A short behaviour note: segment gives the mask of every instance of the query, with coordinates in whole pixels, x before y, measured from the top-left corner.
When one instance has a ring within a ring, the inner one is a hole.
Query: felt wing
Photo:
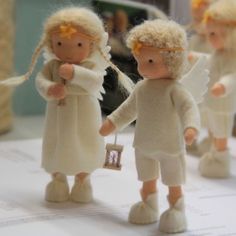
[[[207,57],[205,56],[201,56],[197,61],[195,64],[188,73],[184,75],[180,81],[188,90],[191,93],[195,100],[197,104],[201,103],[203,100],[206,93],[208,89],[209,76],[209,72],[207,69]]]

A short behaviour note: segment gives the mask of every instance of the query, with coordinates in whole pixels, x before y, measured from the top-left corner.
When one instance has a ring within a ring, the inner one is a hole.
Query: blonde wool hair
[[[236,50],[235,41],[236,43],[236,1],[234,0],[219,0],[215,2],[206,10],[205,15],[205,22],[206,24],[211,23],[215,24],[225,29],[226,33],[225,48],[233,50]],[[209,22],[208,19],[212,19]]]
[[[167,66],[172,78],[176,79],[180,78],[183,72],[187,59],[186,51],[187,45],[187,39],[186,34],[183,28],[178,24],[173,21],[156,19],[151,21],[146,21],[140,25],[136,26],[131,30],[127,39],[127,46],[132,49],[133,49],[138,42],[144,45],[154,47],[160,49],[165,49],[169,47],[170,51],[165,50],[160,52],[163,58],[164,62]],[[182,48],[182,50],[170,50],[176,48]]]
[[[49,51],[53,53],[52,51],[51,38],[51,33],[63,24],[70,24],[75,26],[82,30],[87,35],[94,39],[93,42],[94,44],[92,50],[98,50],[101,55],[104,59],[106,61],[118,72],[118,78],[120,82],[127,91],[131,92],[133,88],[133,84],[131,80],[120,71],[110,60],[109,56],[105,53],[103,53],[103,48],[99,47],[103,37],[104,37],[105,31],[102,20],[92,11],[86,8],[78,7],[67,7],[69,8],[64,8],[58,11],[53,14],[45,21],[43,34],[41,39],[36,47],[32,56],[31,62],[28,71],[25,75],[18,77],[12,79],[13,83],[21,83],[28,79],[32,73],[43,48],[45,48]]]

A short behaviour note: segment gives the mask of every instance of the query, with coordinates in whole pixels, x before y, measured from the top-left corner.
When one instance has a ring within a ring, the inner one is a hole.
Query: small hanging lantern
[[[109,169],[117,170],[121,170],[121,154],[123,150],[123,146],[121,145],[117,145],[117,133],[115,136],[115,140],[114,144],[112,144],[108,143],[106,146],[106,157],[105,162],[103,167]]]

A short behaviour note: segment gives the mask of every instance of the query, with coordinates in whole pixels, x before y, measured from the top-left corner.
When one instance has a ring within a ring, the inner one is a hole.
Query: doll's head
[[[151,79],[156,77],[159,78],[168,76],[175,79],[179,78],[182,74],[186,61],[186,54],[187,40],[185,31],[183,30],[181,26],[173,21],[170,21],[157,19],[152,21],[147,21],[142,24],[135,27],[131,30],[129,35],[127,39],[127,46],[132,50],[133,54],[137,61],[138,65],[138,69],[141,75]]]
[[[204,34],[204,28],[202,22],[204,15],[205,12],[212,2],[216,0],[191,0],[191,10],[193,25],[194,30],[199,34]]]
[[[210,6],[208,10],[205,12],[204,17],[204,21],[206,29],[208,39],[213,48],[217,50],[225,50],[223,49],[231,50],[235,50],[236,48],[235,44],[236,40],[236,1],[234,0],[219,0]]]
[[[99,44],[105,31],[102,22],[97,15],[88,9],[82,8],[71,7],[60,10],[49,17],[46,21],[44,27],[44,36],[45,46],[52,52],[60,59],[65,62],[76,64],[88,57],[94,48],[99,45]]]
[[[89,57],[96,64],[95,66],[105,71],[105,67],[111,66],[118,74],[118,78],[123,88],[130,92],[132,91],[133,86],[133,82],[118,69],[110,60],[109,48],[107,44],[108,38],[108,34],[105,32],[102,20],[93,12],[89,9],[77,7],[68,7],[60,10],[51,15],[45,22],[43,35],[32,56],[31,63],[28,70],[24,75],[17,78],[13,78],[9,80],[9,85],[11,84],[13,79],[19,81],[21,83],[27,80],[33,72],[35,65],[40,54],[43,49],[52,53],[60,60],[65,63],[78,64]]]

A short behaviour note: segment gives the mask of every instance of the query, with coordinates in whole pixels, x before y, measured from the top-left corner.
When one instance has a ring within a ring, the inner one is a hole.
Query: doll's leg
[[[189,145],[186,146],[186,150],[190,153],[196,156],[200,156],[209,150],[211,146],[213,141],[212,139],[212,135],[210,131],[208,129],[208,136],[204,137],[200,142],[194,141],[194,143],[193,144],[189,146]],[[205,129],[209,128],[208,127],[208,123],[207,112],[205,107],[204,104],[200,104],[199,107],[200,114],[201,120],[201,126]]]
[[[214,144],[210,151],[204,154],[201,159],[199,165],[199,170],[201,174],[202,175],[206,177],[215,178],[225,178],[229,176],[230,174],[230,155],[228,150],[227,141],[227,137],[230,137],[232,131],[233,123],[233,116],[227,115],[216,115],[214,120],[212,119],[211,125],[211,129],[213,133],[213,144]]]
[[[131,223],[140,224],[149,224],[157,221],[158,217],[157,191],[156,185],[157,179],[159,175],[159,165],[157,161],[150,159],[146,158],[143,154],[136,150],[135,149],[136,159],[136,166],[139,180],[143,181],[143,185],[141,190],[140,191],[142,201],[139,202],[133,205],[130,210],[129,215],[129,220]]]
[[[213,143],[213,136],[210,130],[208,130],[208,136],[206,137],[199,143],[198,148],[199,155],[202,155],[210,150]]]
[[[67,180],[66,175],[65,175],[61,173],[53,173],[52,176],[52,181],[48,183],[47,188],[46,186],[45,198],[47,201],[54,202],[63,202],[68,200],[69,198],[69,186]]]
[[[87,203],[92,201],[93,197],[92,187],[91,185],[90,178],[90,174],[86,173],[82,172],[84,173],[80,173],[75,176],[75,180],[74,184],[72,188],[70,197],[72,201],[83,203]]]
[[[181,186],[169,186],[169,193],[168,197],[169,205],[169,209],[167,210],[161,215],[159,227],[160,231],[167,233],[177,233],[185,231],[187,227],[187,226],[184,203],[184,198],[183,198]]]

